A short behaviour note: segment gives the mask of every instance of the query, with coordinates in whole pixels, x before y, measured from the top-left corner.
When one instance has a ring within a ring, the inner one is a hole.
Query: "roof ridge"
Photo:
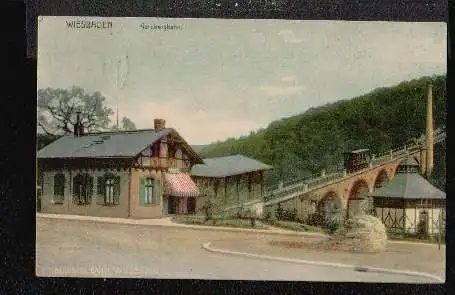
[[[129,130],[111,131],[93,132],[89,133],[85,133],[83,136],[91,135],[95,135],[114,134],[120,134],[137,133],[151,131],[156,131],[153,129],[137,129],[135,130]],[[172,129],[170,128],[164,128],[167,129]],[[72,134],[67,134],[70,135]]]

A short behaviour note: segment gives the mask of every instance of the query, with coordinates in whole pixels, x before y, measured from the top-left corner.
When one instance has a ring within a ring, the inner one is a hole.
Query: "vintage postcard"
[[[445,281],[446,148],[446,57],[447,27],[445,23],[428,23],[148,18],[66,17],[40,16],[38,23],[37,165],[36,274],[44,277],[163,278],[190,279],[440,283]]]

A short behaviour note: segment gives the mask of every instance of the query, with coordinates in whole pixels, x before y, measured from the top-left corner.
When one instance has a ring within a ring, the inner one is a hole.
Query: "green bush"
[[[279,203],[277,208],[276,211],[275,215],[277,220],[283,220],[283,219],[285,215],[285,210],[282,208],[280,203]]]
[[[297,215],[298,215],[297,209],[296,208],[290,209],[292,210],[284,209],[282,208],[280,204],[279,203],[275,213],[275,215],[277,220],[290,221],[298,221]]]
[[[307,219],[307,221],[308,225],[315,226],[323,226],[325,225],[324,216],[319,212],[315,212],[317,213],[310,214]]]
[[[345,220],[345,211],[341,209],[337,209],[332,212],[326,216],[325,222],[325,226],[326,226],[330,234],[332,234],[338,229],[342,226]]]
[[[209,221],[209,220],[213,219],[213,205],[211,201],[209,200],[207,200],[202,208],[204,210],[202,210],[205,216],[205,221]]]

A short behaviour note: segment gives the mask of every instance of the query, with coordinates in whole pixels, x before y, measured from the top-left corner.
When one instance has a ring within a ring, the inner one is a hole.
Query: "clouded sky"
[[[268,125],[272,121],[304,112],[311,107],[364,94],[378,87],[391,86],[405,80],[446,72],[446,23],[410,23],[264,20],[118,18],[88,18],[46,17],[39,20],[38,29],[38,87],[69,88],[74,85],[81,86],[91,92],[99,91],[107,97],[107,102],[115,111],[115,103],[119,103],[119,115],[131,118],[138,128],[153,128],[153,118],[165,118],[167,126],[175,128],[190,144],[203,144],[238,136]],[[67,22],[71,20],[112,21],[112,27],[103,29],[68,28]],[[149,26],[167,24],[179,26],[171,30],[156,29]]]

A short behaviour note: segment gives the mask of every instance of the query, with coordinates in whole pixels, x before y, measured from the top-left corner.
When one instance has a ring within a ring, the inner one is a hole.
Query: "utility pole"
[[[128,55],[123,56],[125,57],[119,58],[117,59],[115,63],[116,75],[116,86],[117,92],[116,113],[116,123],[117,131],[119,128],[119,102],[120,92],[124,87],[127,80],[128,79],[129,69]]]

